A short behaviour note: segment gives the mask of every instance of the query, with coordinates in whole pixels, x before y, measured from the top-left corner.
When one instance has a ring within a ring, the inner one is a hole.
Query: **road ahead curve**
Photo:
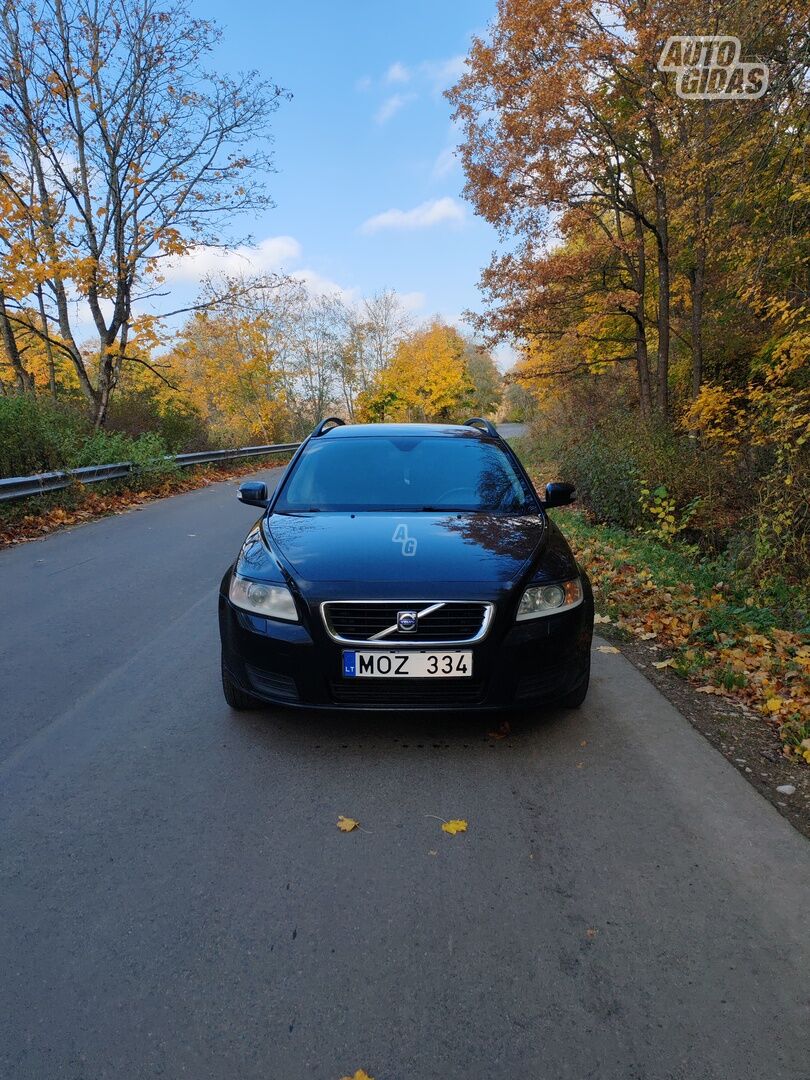
[[[806,843],[621,656],[596,652],[594,686],[582,711],[528,717],[503,741],[488,740],[482,720],[229,713],[220,694],[215,616],[217,583],[252,519],[226,482],[0,553],[0,874],[0,1075],[15,1080],[175,1080],[336,1080],[362,1067],[377,1080],[634,1080],[807,1080],[810,859]],[[450,838],[429,815],[467,818],[469,833]],[[338,813],[359,818],[365,831],[344,835],[334,828]]]

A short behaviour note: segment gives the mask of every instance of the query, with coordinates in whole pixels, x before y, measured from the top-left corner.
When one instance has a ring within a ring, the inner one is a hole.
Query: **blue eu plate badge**
[[[356,677],[356,653],[353,651],[343,651],[343,677]]]

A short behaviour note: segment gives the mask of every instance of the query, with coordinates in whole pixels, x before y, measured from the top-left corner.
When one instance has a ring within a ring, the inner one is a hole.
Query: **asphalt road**
[[[506,423],[498,425],[498,431],[504,439],[516,438],[525,435],[527,428],[527,424],[523,423]]]
[[[362,1067],[377,1080],[702,1080],[808,1080],[808,1034],[810,847],[621,656],[595,652],[595,680],[582,710],[528,717],[497,743],[479,719],[232,714],[220,696],[215,587],[253,518],[226,482],[0,553],[0,1076],[9,1080],[175,1080],[337,1080]],[[451,838],[430,815],[469,820],[469,832]],[[364,829],[345,836],[334,827],[338,813],[359,818]]]

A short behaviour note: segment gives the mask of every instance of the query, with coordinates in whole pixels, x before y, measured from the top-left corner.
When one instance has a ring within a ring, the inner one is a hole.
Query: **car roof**
[[[369,437],[464,437],[491,441],[491,436],[481,429],[465,425],[418,423],[374,423],[370,424],[348,424],[329,428],[317,438],[322,439]]]

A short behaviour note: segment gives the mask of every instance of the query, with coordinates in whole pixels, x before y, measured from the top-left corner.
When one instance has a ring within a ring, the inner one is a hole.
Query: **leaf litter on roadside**
[[[609,610],[595,621],[609,622],[621,635],[665,649],[669,658],[653,663],[658,670],[668,669],[691,682],[699,693],[725,698],[729,703],[755,710],[780,739],[785,757],[810,763],[810,647],[806,630],[791,630],[777,624],[778,614],[759,608],[755,597],[740,597],[732,582],[716,581],[705,587],[667,551],[658,564],[645,562],[648,552],[634,535],[618,536],[599,526],[589,526],[578,514],[571,513],[567,535],[578,559],[590,570],[597,607]],[[620,652],[615,646],[597,646],[601,653]]]

